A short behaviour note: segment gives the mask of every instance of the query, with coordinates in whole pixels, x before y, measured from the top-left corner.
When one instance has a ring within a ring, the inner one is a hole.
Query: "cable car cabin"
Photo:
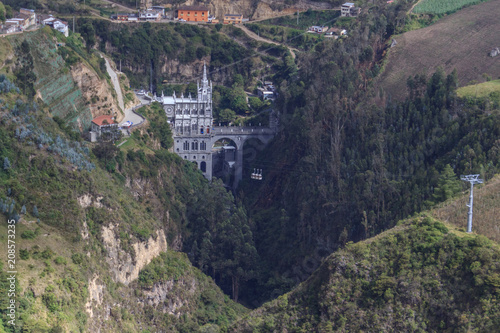
[[[260,180],[264,179],[263,178],[262,173],[262,169],[254,169],[253,173],[251,175],[251,179]]]

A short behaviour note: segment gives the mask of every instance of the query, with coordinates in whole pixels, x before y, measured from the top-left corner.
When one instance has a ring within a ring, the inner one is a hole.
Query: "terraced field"
[[[406,91],[406,82],[409,75],[421,74],[427,67],[427,74],[433,73],[440,65],[448,74],[457,68],[460,86],[466,85],[473,81],[484,82],[484,72],[497,80],[500,76],[500,56],[492,58],[487,55],[492,48],[500,46],[498,31],[500,31],[500,0],[493,0],[463,9],[442,19],[429,27],[405,33],[395,37],[398,44],[390,50],[385,68],[376,85],[383,87],[386,95],[398,100],[404,99]]]

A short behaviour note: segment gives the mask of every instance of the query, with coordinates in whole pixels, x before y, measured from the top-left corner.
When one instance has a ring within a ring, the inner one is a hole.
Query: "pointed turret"
[[[206,90],[208,87],[208,83],[206,67],[206,63],[204,61],[203,75],[202,86],[203,90]]]

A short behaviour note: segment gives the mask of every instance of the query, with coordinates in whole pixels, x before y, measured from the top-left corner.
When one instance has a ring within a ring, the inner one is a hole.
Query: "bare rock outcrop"
[[[115,230],[119,225],[110,224],[109,226],[103,226],[102,233],[103,244],[107,252],[106,260],[109,265],[113,280],[127,285],[138,277],[140,270],[146,266],[150,261],[161,253],[167,251],[167,242],[165,234],[163,230],[156,230],[156,237],[150,237],[146,242],[137,242],[132,245],[135,255],[134,259],[130,253],[125,253],[121,247],[121,241],[117,236]]]
[[[101,80],[97,74],[82,62],[72,65],[71,74],[76,84],[81,91],[84,98],[91,103],[90,108],[93,118],[102,115],[108,115],[106,114],[116,115],[118,123],[123,117],[123,116],[119,109],[111,91],[111,89],[106,80]]]

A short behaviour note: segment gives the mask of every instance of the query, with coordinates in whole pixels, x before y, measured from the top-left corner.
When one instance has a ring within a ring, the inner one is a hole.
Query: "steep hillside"
[[[24,72],[31,71],[32,75],[22,79],[18,79],[21,85],[21,89],[28,94],[36,94],[50,109],[51,115],[60,117],[80,130],[85,131],[90,127],[90,122],[94,117],[105,114],[115,114],[118,120],[122,119],[122,112],[116,102],[116,95],[106,78],[104,63],[97,55],[86,52],[78,35],[72,35],[69,39],[47,27],[37,31],[8,37],[11,46],[12,57],[16,57],[10,66],[4,66],[3,71],[16,73],[17,77]]]
[[[19,317],[16,330],[6,324],[7,284],[5,269],[1,274],[0,290],[4,291],[0,299],[0,315],[6,331],[68,331],[97,332],[178,331],[221,330],[247,310],[233,302],[216,286],[213,280],[191,266],[186,256],[172,251],[182,246],[183,237],[196,227],[195,223],[188,228],[190,210],[188,204],[208,183],[196,169],[168,151],[172,139],[168,124],[163,119],[150,128],[143,127],[135,147],[121,151],[109,142],[95,145],[84,142],[65,122],[52,120],[49,107],[32,101],[7,77],[0,75],[0,156],[2,163],[0,174],[0,236],[2,264],[7,264],[7,219],[16,220],[16,292]],[[213,184],[210,189],[224,190],[221,185]],[[145,149],[145,142],[156,142]]]
[[[480,82],[484,80],[483,73],[495,79],[500,78],[500,70],[499,59],[489,57],[488,53],[499,44],[497,33],[500,29],[500,23],[498,19],[500,12],[500,0],[491,0],[463,9],[440,20],[436,23],[428,27],[408,32],[394,37],[398,44],[390,49],[384,71],[377,81],[384,90],[386,95],[398,100],[404,99],[406,91],[405,83],[409,76],[424,73],[428,75],[441,66],[449,74],[456,68],[460,85],[463,86],[474,80]]]
[[[429,217],[417,217],[402,223],[393,229],[383,233],[376,237],[356,244],[348,244],[344,249],[329,256],[311,277],[290,293],[286,294],[254,311],[233,326],[231,332],[351,332],[371,331],[398,332],[423,331],[468,332],[472,331],[491,332],[496,331],[500,324],[500,247],[482,236],[458,234],[449,229],[442,223]]]
[[[498,221],[498,217],[500,213],[500,178],[498,176],[489,181],[485,185],[475,186],[474,191],[474,201],[473,230],[475,233],[483,235],[497,242],[500,242],[500,225]],[[464,195],[446,202],[440,205],[431,212],[434,217],[451,224],[458,228],[465,230],[467,225],[467,216],[468,208],[466,205],[469,201],[469,192],[467,191]]]

